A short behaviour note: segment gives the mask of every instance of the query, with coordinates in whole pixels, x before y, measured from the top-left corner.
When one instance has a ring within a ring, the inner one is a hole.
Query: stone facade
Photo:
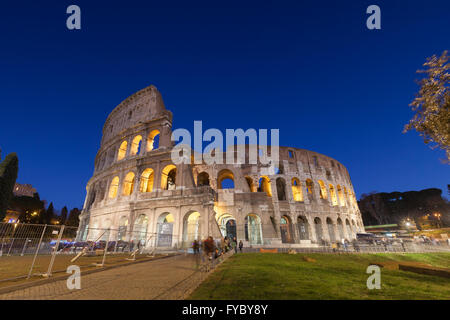
[[[79,240],[95,240],[95,229],[111,229],[110,236],[118,240],[128,241],[139,239],[147,245],[166,247],[178,247],[189,246],[194,239],[203,239],[210,235],[216,238],[223,236],[235,236],[246,245],[271,247],[292,246],[316,246],[322,243],[356,238],[356,232],[365,232],[348,172],[344,166],[334,159],[315,152],[296,148],[280,147],[279,161],[273,174],[262,174],[264,168],[263,164],[188,164],[174,165],[171,160],[171,151],[175,143],[171,142],[172,124],[172,113],[165,108],[161,94],[154,86],[149,86],[126,99],[114,109],[105,122],[100,148],[96,157],[94,174],[87,184],[87,194],[80,220],[78,236]],[[226,181],[231,184],[231,189],[224,186]]]

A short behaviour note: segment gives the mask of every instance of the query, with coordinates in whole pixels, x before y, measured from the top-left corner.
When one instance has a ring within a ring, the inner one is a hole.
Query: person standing
[[[239,245],[239,249],[242,254],[243,243],[242,240],[240,240]]]
[[[234,237],[232,241],[231,245],[235,252],[236,253],[237,253],[237,249],[238,245],[236,237]]]

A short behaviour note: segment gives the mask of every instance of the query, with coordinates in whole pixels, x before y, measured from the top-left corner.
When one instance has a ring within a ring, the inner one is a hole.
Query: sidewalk
[[[163,295],[165,300],[174,297],[182,296],[182,292],[177,291],[186,289],[185,286],[177,286],[177,284],[190,277],[195,271],[195,262],[192,255],[180,255],[174,257],[115,268],[113,269],[81,276],[81,289],[77,290],[69,290],[66,285],[66,280],[61,280],[11,292],[0,295],[0,300],[8,300],[12,299],[23,300],[105,300],[112,299],[123,300],[132,299],[147,300],[156,299]]]

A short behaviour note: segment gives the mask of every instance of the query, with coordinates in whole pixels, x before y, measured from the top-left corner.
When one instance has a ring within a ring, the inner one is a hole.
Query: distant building
[[[36,193],[36,189],[31,186],[33,185],[27,184],[21,184],[15,183],[15,185],[13,191],[14,196],[23,196],[34,197],[32,196]]]

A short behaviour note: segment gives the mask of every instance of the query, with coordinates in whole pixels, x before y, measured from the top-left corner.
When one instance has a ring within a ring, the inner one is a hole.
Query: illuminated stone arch
[[[343,190],[344,200],[346,204],[350,203],[348,201],[348,192],[346,187],[344,185]]]
[[[340,185],[337,185],[337,191],[339,199],[339,202],[340,206],[345,206],[344,195],[342,189]]]
[[[159,143],[160,131],[156,129],[149,133],[147,141],[147,151],[150,151],[155,150],[159,148]]]
[[[169,164],[162,170],[161,177],[161,189],[164,190],[175,190],[176,188],[176,181],[177,169],[175,165],[171,164]]]
[[[276,179],[277,195],[279,201],[283,201],[286,200],[286,189],[285,187],[286,183],[284,179],[280,177]]]
[[[299,202],[303,201],[303,194],[301,184],[299,179],[295,177],[291,180],[293,197],[294,201],[298,201]]]
[[[306,179],[306,193],[311,195],[312,197],[314,193],[314,185],[312,180],[310,179]]]
[[[334,187],[331,183],[329,186],[331,200],[332,202],[332,206],[337,206],[338,204],[338,202],[336,192]]]
[[[261,192],[265,192],[270,198],[272,195],[271,187],[270,183],[270,179],[266,176],[261,176],[259,180],[259,184],[258,191]]]
[[[184,216],[183,223],[183,246],[191,247],[193,241],[196,240],[201,240],[200,237],[201,233],[200,232],[200,226],[201,226],[200,222],[200,218],[201,216],[199,212],[195,211],[190,211]]]
[[[156,230],[157,236],[156,243],[157,247],[171,247],[172,245],[173,233],[174,217],[171,213],[167,212],[163,212],[165,213],[160,214],[157,220]]]
[[[328,195],[327,196],[327,192],[325,184],[322,180],[318,180],[318,182],[320,189],[320,199],[327,199]]]
[[[248,214],[245,218],[245,239],[252,245],[258,245],[263,244],[262,226],[260,217],[258,215],[254,214]]]
[[[135,176],[134,172],[128,172],[124,179],[122,191],[122,195],[127,196],[131,195],[133,191],[134,187],[135,180]]]
[[[111,199],[116,197],[118,192],[119,184],[119,178],[120,177],[116,176],[112,179],[109,189],[108,197]]]
[[[203,171],[197,175],[197,186],[208,186],[210,185],[210,181],[209,174],[207,172]]]
[[[154,170],[150,168],[146,168],[142,173],[141,175],[140,182],[140,192],[147,193],[147,192],[151,192],[153,191],[154,177]]]
[[[228,213],[224,213],[220,215],[216,214],[216,220],[219,226],[222,236],[225,237],[232,239],[235,237],[237,238],[237,229],[236,220],[234,216]]]
[[[130,150],[130,155],[132,156],[137,155],[140,153],[142,141],[142,137],[141,135],[137,135],[132,141],[131,147]]]
[[[228,169],[222,169],[218,174],[217,183],[218,189],[223,189],[227,188],[232,189],[235,187],[234,175],[232,171]],[[227,185],[224,185],[223,182],[226,182]],[[232,185],[231,183],[232,181]]]
[[[128,142],[127,141],[123,141],[120,146],[117,155],[117,161],[119,161],[125,158],[127,151]]]

